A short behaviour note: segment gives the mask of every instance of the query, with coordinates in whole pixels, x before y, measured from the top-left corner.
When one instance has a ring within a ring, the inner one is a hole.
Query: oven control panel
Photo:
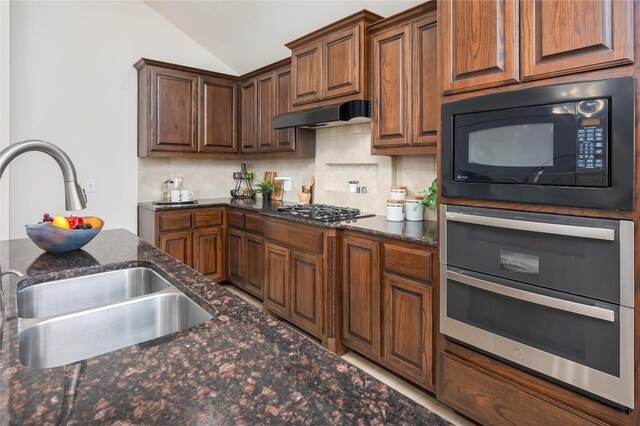
[[[576,186],[603,187],[608,187],[608,99],[595,99],[576,103],[577,120],[576,151]]]

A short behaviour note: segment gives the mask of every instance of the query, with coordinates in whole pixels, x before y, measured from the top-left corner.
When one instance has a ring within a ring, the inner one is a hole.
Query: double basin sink
[[[52,368],[72,363],[188,329],[212,319],[212,315],[189,298],[151,268],[135,267],[73,278],[46,282],[23,288],[17,292],[17,307],[19,322],[19,357],[22,364],[30,368]]]

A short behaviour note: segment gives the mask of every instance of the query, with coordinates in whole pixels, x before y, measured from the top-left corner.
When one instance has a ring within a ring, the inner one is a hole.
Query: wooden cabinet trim
[[[633,11],[634,3],[630,1],[592,1],[578,2],[564,1],[544,2],[537,0],[522,0],[520,26],[521,30],[522,74],[525,81],[587,71],[619,65],[633,63],[634,59],[633,42]]]

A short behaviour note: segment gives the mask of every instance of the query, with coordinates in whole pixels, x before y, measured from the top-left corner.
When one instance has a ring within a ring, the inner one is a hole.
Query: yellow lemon
[[[53,220],[53,225],[61,228],[68,229],[70,228],[68,220],[65,217],[61,216],[56,216]]]

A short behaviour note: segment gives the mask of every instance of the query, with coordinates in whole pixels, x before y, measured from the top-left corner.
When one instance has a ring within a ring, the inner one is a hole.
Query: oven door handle
[[[598,228],[550,223],[517,220],[453,212],[446,212],[446,219],[450,221],[460,222],[507,229],[568,236],[591,239],[611,241],[615,241],[615,231],[612,229]]]
[[[514,288],[501,285],[452,271],[447,271],[447,278],[461,283],[487,291],[508,297],[576,314],[606,321],[611,322],[615,322],[615,312],[609,309],[574,302],[555,298]]]

